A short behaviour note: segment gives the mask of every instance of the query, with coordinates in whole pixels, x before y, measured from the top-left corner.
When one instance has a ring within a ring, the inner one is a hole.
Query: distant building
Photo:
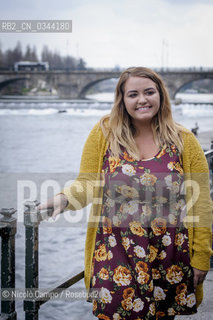
[[[49,63],[47,62],[40,62],[24,61],[14,62],[14,71],[48,71],[49,69]]]

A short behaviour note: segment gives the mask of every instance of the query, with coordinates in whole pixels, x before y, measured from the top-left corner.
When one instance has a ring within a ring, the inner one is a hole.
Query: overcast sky
[[[84,0],[18,0],[6,0],[1,3],[1,19],[22,19],[26,20],[35,19],[60,19],[73,20],[73,32],[68,34],[64,33],[53,34],[49,33],[38,34],[26,33],[17,34],[5,33],[0,33],[0,41],[3,50],[14,47],[19,40],[22,44],[24,50],[27,44],[36,46],[39,55],[44,44],[53,50],[57,50],[63,55],[69,54],[78,57],[82,57],[86,62],[88,67],[108,68],[117,65],[124,67],[135,66],[160,67],[174,67],[203,66],[212,67],[213,57],[213,43],[212,39],[213,25],[213,0]]]

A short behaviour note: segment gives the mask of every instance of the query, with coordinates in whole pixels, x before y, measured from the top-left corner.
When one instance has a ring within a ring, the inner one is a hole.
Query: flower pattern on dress
[[[135,188],[124,185],[118,187],[117,186],[116,191],[120,193],[126,198],[133,198],[131,199],[137,198],[139,197],[139,193],[138,192]]]
[[[135,175],[136,171],[134,167],[132,165],[126,164],[122,166],[122,172],[126,175],[131,176]]]
[[[146,172],[141,176],[140,177],[140,183],[143,185],[148,186],[152,186],[156,183],[157,179],[158,178],[154,175],[150,174]]]
[[[122,213],[132,215],[136,212],[138,211],[138,204],[137,200],[132,200],[130,201],[126,203],[126,202],[121,205],[120,210]]]
[[[176,147],[172,145],[163,147],[155,157],[147,161],[138,161],[131,157],[125,149],[119,159],[113,157],[108,148],[103,163],[104,183],[103,201],[101,217],[97,232],[91,274],[91,287],[99,289],[99,299],[93,301],[93,313],[97,318],[107,320],[139,320],[158,319],[179,314],[191,314],[196,313],[196,300],[193,283],[193,271],[190,265],[188,238],[188,233],[181,220],[181,216],[184,212],[185,204],[184,196],[180,192],[183,182],[183,171],[180,158]]]
[[[146,256],[146,254],[144,248],[138,245],[134,247],[134,252],[138,258],[145,258]]]
[[[114,272],[113,279],[118,286],[124,286],[129,285],[132,278],[131,273],[129,269],[120,265],[118,267],[114,269]]]
[[[154,297],[156,301],[165,300],[166,296],[165,292],[164,291],[161,287],[157,287],[157,285],[154,289]]]
[[[166,277],[167,281],[168,281],[172,284],[178,283],[182,280],[183,276],[183,272],[181,268],[177,265],[172,265],[172,266],[166,269]]]
[[[110,156],[109,159],[110,172],[113,173],[115,171],[116,167],[118,167],[120,164],[120,159],[116,159],[116,158]]]

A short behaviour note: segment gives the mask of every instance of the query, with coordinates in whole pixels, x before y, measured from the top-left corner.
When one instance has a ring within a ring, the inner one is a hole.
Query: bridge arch
[[[8,86],[9,84],[19,81],[24,80],[28,80],[28,77],[22,77],[18,78],[13,78],[5,80],[0,82],[0,91],[4,88]]]
[[[165,82],[170,94],[170,98],[173,99],[175,99],[176,94],[185,86],[190,83],[194,81],[201,80],[209,79],[213,79],[213,73],[211,72],[201,73],[203,72],[179,72],[175,73],[171,72],[170,74],[165,75],[163,74],[161,75],[163,79]]]
[[[183,88],[190,84],[198,82],[201,83],[201,81],[210,80],[211,80],[213,84],[213,76],[211,77],[200,77],[200,79],[192,79],[192,80],[185,83],[180,86],[175,93],[175,97],[176,95],[176,94],[180,93]],[[200,86],[202,87],[201,84]]]
[[[79,95],[79,98],[85,98],[85,96],[88,90],[96,84],[103,81],[113,79],[118,79],[117,77],[109,76],[111,77],[106,77],[98,79],[97,79],[94,81],[92,81],[85,85],[82,89]]]

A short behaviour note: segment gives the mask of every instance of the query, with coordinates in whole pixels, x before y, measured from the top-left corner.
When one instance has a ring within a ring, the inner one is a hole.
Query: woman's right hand
[[[46,203],[42,204],[41,203],[38,207],[37,206],[38,210],[49,209],[53,209],[53,213],[51,217],[54,219],[59,213],[63,212],[65,208],[66,208],[68,204],[68,200],[66,196],[63,194],[61,193],[55,196],[51,199],[49,199]]]

